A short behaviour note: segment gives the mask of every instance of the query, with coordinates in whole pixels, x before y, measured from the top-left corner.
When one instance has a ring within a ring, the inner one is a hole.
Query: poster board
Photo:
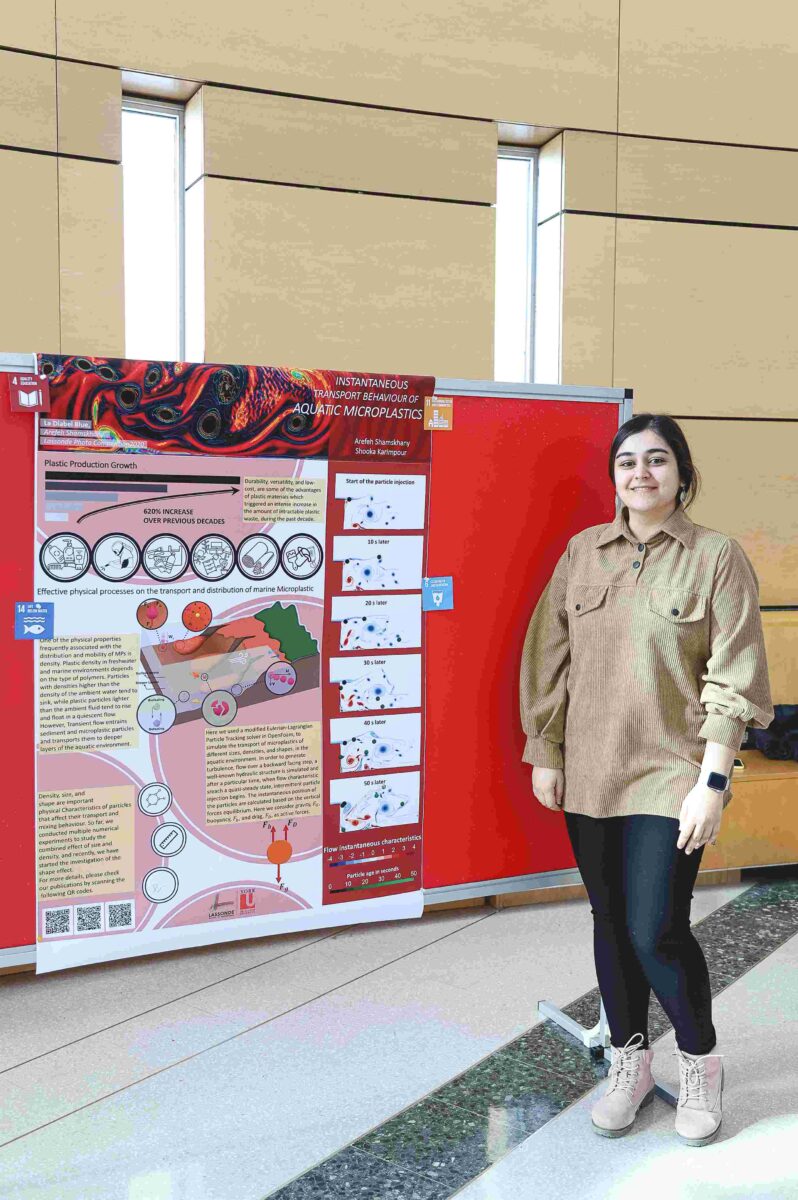
[[[41,355],[37,367],[49,382],[50,412],[37,417],[35,602],[52,608],[52,634],[36,641],[37,972],[183,947],[328,926],[421,915],[425,631],[421,611],[429,491],[430,437],[423,424],[424,401],[435,385],[431,378]]]
[[[425,761],[427,805],[424,817],[423,882],[427,902],[533,887],[574,871],[573,857],[558,819],[530,801],[530,769],[519,760],[523,743],[514,706],[516,663],[529,614],[569,536],[583,527],[612,517],[612,489],[606,473],[605,449],[619,424],[631,414],[630,394],[617,389],[497,384],[493,381],[437,380],[435,394],[456,397],[451,430],[432,434],[434,473],[429,499],[428,572],[454,578],[453,608],[425,615]],[[0,354],[0,420],[3,430],[3,479],[15,513],[0,541],[0,615],[4,632],[4,680],[13,702],[6,705],[3,727],[9,744],[21,749],[6,762],[7,803],[0,808],[0,863],[9,902],[0,907],[0,966],[35,961],[35,867],[33,709],[33,643],[12,639],[15,601],[33,596],[34,422],[30,416],[10,415],[4,389],[7,371],[34,369],[33,355]],[[474,630],[489,624],[483,645]],[[496,738],[490,738],[491,721],[498,721]]]

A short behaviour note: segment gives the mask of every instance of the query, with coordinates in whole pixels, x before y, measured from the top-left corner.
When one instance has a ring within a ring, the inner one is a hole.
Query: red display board
[[[521,761],[525,740],[519,718],[518,681],[522,647],[530,615],[571,535],[615,516],[614,491],[607,474],[608,449],[620,423],[618,403],[455,394],[452,431],[433,433],[428,562],[429,575],[453,576],[454,608],[427,615],[427,666],[424,889],[527,875],[575,866],[562,814],[547,810],[531,791],[531,767]]]
[[[469,395],[455,397],[453,430],[433,434],[428,573],[454,577],[454,608],[427,614],[426,775],[424,887],[435,888],[571,868],[574,864],[562,817],[543,808],[531,793],[531,768],[521,762],[524,739],[518,715],[518,669],[528,618],[569,537],[586,526],[613,518],[615,496],[606,469],[608,447],[619,425],[619,403]],[[34,420],[30,413],[10,413],[6,376],[0,371],[0,408],[5,492],[9,502],[0,558],[0,612],[4,641],[4,697],[5,793],[0,812],[0,855],[5,901],[0,908],[0,949],[32,945],[35,939],[34,840],[33,647],[13,637],[14,603],[33,599],[32,571]]]
[[[35,936],[35,916],[34,735],[33,731],[34,697],[33,644],[14,638],[14,603],[33,600],[33,562],[34,498],[33,479],[35,418],[31,412],[11,414],[6,375],[0,372],[0,429],[2,433],[2,464],[7,513],[5,533],[0,542],[0,625],[3,648],[3,689],[2,717],[5,770],[4,798],[0,810],[0,868],[4,882],[4,901],[0,906],[0,948],[34,944]]]

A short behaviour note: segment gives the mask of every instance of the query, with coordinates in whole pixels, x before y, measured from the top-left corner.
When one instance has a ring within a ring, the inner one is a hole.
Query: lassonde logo
[[[222,893],[216,893],[213,904],[209,907],[208,916],[209,920],[229,918],[235,916],[235,902],[233,898],[227,899],[223,898]]]

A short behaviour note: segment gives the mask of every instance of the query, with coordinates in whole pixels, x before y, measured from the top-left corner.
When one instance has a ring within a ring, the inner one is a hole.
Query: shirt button
[[[578,612],[581,608],[581,604],[576,604],[576,609]]]
[[[633,568],[638,568],[640,565],[640,561],[636,560],[632,563]]]
[[[644,544],[638,544],[637,549],[642,552],[644,549]]]
[[[676,607],[671,610],[672,615],[679,615],[679,611]]]

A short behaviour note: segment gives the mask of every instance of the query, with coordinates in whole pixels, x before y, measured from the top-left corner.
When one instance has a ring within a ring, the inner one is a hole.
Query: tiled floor
[[[597,1137],[590,1131],[590,1111],[604,1087],[591,1090],[556,1121],[543,1127],[500,1162],[456,1194],[458,1200],[575,1200],[636,1200],[666,1196],[671,1200],[795,1200],[798,1195],[798,1070],[795,1053],[798,1046],[798,936],[794,936],[725,991],[713,1003],[714,1020],[719,1033],[718,1051],[724,1054],[724,1118],[715,1142],[701,1149],[682,1145],[674,1134],[674,1109],[659,1099],[641,1113],[630,1136],[613,1140]],[[655,1043],[654,1078],[678,1090],[679,1074],[672,1030]]]
[[[537,1000],[547,998],[590,1026],[598,1017],[589,907],[578,901],[549,906],[451,911],[405,921],[223,946],[40,977],[12,976],[0,982],[0,1192],[4,1200],[315,1200],[351,1196],[371,1200],[432,1200],[459,1192],[474,1199],[609,1194],[585,1191],[589,1170],[563,1175],[558,1159],[579,1139],[576,1161],[624,1164],[633,1151],[585,1134],[583,1110],[604,1071],[567,1034],[537,1017]],[[745,1030],[746,1063],[756,1076],[754,1099],[736,1107],[742,1124],[764,1110],[755,1097],[771,1089],[767,1072],[786,1056],[757,1057],[756,1017],[768,1031],[776,1012],[793,1021],[786,991],[795,989],[798,882],[746,883],[732,888],[696,888],[692,919],[710,962],[717,1009],[720,1038],[738,1026]],[[673,1155],[672,1110],[657,1100],[647,1114],[660,1155]],[[779,1137],[786,1145],[793,1117],[786,1106],[773,1110],[768,1153],[774,1173]],[[702,1200],[767,1195],[781,1200],[782,1192],[702,1191]],[[652,1003],[652,1041],[667,1024],[656,1002]],[[573,1192],[550,1190],[571,1177]]]

